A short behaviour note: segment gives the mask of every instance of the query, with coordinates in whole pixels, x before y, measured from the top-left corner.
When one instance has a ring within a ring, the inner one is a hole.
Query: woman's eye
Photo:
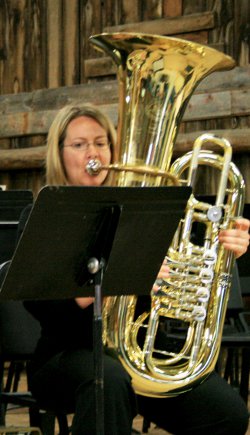
[[[72,146],[74,146],[74,148],[82,148],[86,147],[86,144],[84,143],[76,143]]]
[[[103,141],[102,142],[98,142],[97,141],[96,146],[100,148],[105,148],[109,147],[109,143],[107,141]]]

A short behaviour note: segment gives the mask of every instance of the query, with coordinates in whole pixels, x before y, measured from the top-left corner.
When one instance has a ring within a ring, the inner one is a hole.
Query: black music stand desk
[[[40,191],[14,255],[0,293],[0,300],[31,300],[73,298],[83,296],[95,296],[94,311],[94,348],[96,369],[97,433],[103,435],[103,411],[102,346],[102,327],[101,300],[102,296],[108,296],[132,294],[142,295],[149,294],[179,222],[184,212],[191,191],[190,187],[150,187],[146,188],[136,187],[55,187],[47,186]],[[93,260],[98,263],[96,270],[92,270]]]
[[[33,193],[29,190],[0,190],[0,264],[4,262],[9,260],[12,256],[14,252],[16,246],[17,238],[17,230],[20,217],[22,210],[29,204],[33,204]]]

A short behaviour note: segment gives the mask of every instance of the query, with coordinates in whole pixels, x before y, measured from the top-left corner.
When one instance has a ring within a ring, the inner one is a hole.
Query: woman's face
[[[97,121],[90,117],[84,116],[80,116],[69,123],[66,131],[66,135],[62,152],[63,163],[65,168],[67,180],[70,185],[99,186],[103,183],[107,175],[107,171],[103,170],[97,175],[89,175],[86,170],[86,166],[90,159],[94,159],[96,158],[104,165],[108,165],[111,160],[111,151],[108,142],[107,134],[105,130]]]

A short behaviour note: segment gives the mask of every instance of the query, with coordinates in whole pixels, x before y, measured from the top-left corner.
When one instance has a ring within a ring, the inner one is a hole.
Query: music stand
[[[191,191],[191,187],[151,187],[147,188],[105,187],[52,187],[48,186],[40,191],[22,236],[19,242],[8,272],[1,289],[0,300],[10,299],[21,300],[73,298],[83,296],[95,296],[94,311],[94,354],[96,390],[96,410],[97,434],[102,435],[104,430],[102,341],[102,319],[101,300],[103,295],[108,296],[131,294],[149,294],[160,268],[179,221],[183,215]],[[93,260],[97,265],[96,270],[92,270]]]
[[[4,262],[9,260],[12,256],[14,252],[17,240],[17,230],[20,217],[22,211],[28,204],[32,204],[33,200],[33,195],[31,191],[27,190],[0,190],[0,264]]]

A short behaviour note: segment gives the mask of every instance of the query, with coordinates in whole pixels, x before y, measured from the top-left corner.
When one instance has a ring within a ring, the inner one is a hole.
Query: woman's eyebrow
[[[100,136],[96,136],[95,135],[94,140],[99,139],[107,139],[107,135],[98,135]],[[76,137],[71,140],[86,140],[86,141],[89,139],[83,136],[78,136],[80,137]]]

